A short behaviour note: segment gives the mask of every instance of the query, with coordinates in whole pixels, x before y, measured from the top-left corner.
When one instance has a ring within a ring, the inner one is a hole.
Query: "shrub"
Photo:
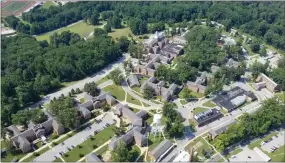
[[[84,157],[84,155],[80,153],[79,155],[80,159],[82,157]]]
[[[93,147],[93,149],[96,149],[97,147],[98,146],[94,144]]]

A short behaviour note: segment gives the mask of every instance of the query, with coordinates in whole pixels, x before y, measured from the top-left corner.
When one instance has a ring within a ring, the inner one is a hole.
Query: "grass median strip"
[[[114,130],[112,130],[116,127],[113,125],[111,125],[100,132],[94,136],[88,139],[84,142],[62,156],[65,161],[68,162],[74,162],[85,156],[87,154],[88,154],[98,147],[103,144],[111,138],[114,134]]]
[[[37,152],[33,152],[33,154],[29,157],[23,160],[22,162],[32,162],[35,158],[44,153],[48,151],[49,150],[51,149],[47,146],[48,147],[46,147],[41,150]]]

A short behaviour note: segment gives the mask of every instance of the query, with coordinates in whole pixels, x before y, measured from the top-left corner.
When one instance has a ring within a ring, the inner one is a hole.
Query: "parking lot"
[[[259,162],[264,162],[264,160],[258,153],[253,150],[251,150],[247,147],[243,147],[241,152],[237,154],[233,157],[229,159],[231,163],[232,161],[237,162],[248,162],[252,161]]]
[[[115,123],[114,119],[113,118],[113,114],[109,112],[104,115],[101,115],[96,118],[97,122],[94,123],[85,129],[77,133],[73,136],[64,141],[63,143],[56,146],[51,149],[33,160],[35,162],[51,162],[55,160],[56,158],[60,157],[60,153],[65,153],[69,151],[69,149],[71,149],[77,146],[82,143],[90,137],[90,135],[93,135],[95,131],[100,131],[107,127],[107,124],[111,124]]]
[[[271,141],[267,141],[265,144],[261,145],[262,150],[266,151],[270,153],[271,152],[271,148],[275,146],[275,147],[279,148],[281,146],[285,144],[284,135],[285,135],[285,131],[280,132],[277,136],[278,137],[274,136],[273,136]]]

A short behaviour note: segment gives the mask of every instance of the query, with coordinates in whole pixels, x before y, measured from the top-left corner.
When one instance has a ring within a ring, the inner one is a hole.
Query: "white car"
[[[263,140],[260,144],[261,146],[265,144],[265,142]]]
[[[231,156],[231,158],[236,158],[236,155],[232,155],[234,156]]]

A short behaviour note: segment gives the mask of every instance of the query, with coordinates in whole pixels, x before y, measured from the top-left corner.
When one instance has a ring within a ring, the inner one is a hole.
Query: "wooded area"
[[[2,37],[2,54],[1,67],[2,71],[1,78],[2,80],[1,85],[2,89],[1,98],[2,109],[1,110],[2,124],[11,123],[11,115],[21,108],[39,100],[40,96],[60,87],[62,82],[72,81],[81,79],[100,70],[108,64],[118,59],[122,54],[117,43],[113,41],[108,36],[97,37],[93,40],[86,42],[83,40],[76,34],[68,32],[64,32],[61,34],[54,34],[52,37],[50,46],[46,41],[37,42],[36,39],[31,36],[25,35],[16,35],[18,36],[8,38]]]

